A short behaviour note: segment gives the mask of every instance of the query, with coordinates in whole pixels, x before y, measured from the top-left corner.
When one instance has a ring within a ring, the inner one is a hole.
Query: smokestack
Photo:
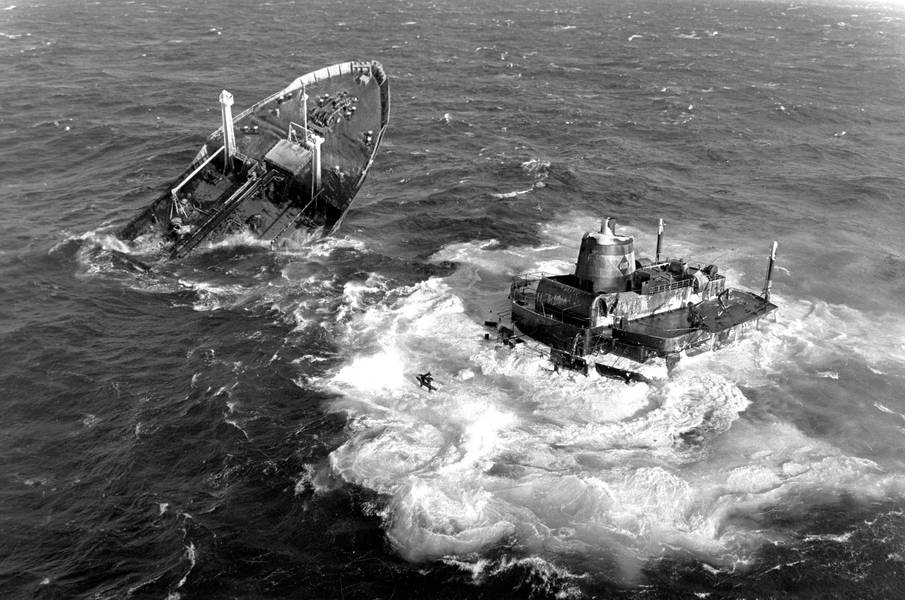
[[[583,286],[595,292],[616,292],[625,291],[627,279],[635,269],[635,258],[632,237],[615,235],[615,220],[608,218],[601,221],[600,231],[586,233],[582,239],[575,274]]]

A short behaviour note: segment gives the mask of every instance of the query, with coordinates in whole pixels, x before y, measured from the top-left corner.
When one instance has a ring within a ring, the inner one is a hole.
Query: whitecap
[[[185,549],[185,556],[189,563],[189,568],[177,584],[176,589],[181,588],[187,581],[189,575],[196,565],[197,553],[194,543],[190,542]]]
[[[338,397],[329,407],[348,416],[348,440],[329,455],[329,470],[336,479],[377,491],[385,500],[374,507],[394,548],[405,558],[457,560],[479,577],[490,567],[482,561],[485,550],[513,543],[541,557],[614,556],[628,579],[648,557],[662,556],[665,548],[688,550],[717,569],[749,564],[763,543],[782,538],[782,532],[753,527],[732,516],[821,497],[889,498],[905,492],[904,479],[866,458],[850,456],[831,443],[807,435],[790,423],[747,415],[751,404],[742,389],[770,385],[770,375],[791,368],[813,373],[824,371],[840,347],[866,356],[876,342],[892,343],[897,331],[881,332],[862,314],[825,304],[795,304],[775,295],[785,308],[780,317],[750,338],[727,349],[682,361],[667,380],[635,385],[569,372],[553,373],[546,358],[526,343],[509,350],[483,340],[480,314],[507,288],[509,275],[542,266],[569,268],[562,257],[577,254],[577,235],[595,220],[579,213],[541,227],[541,243],[507,248],[492,240],[461,242],[442,248],[430,260],[456,262],[461,266],[451,275],[397,288],[383,281],[354,285],[343,295],[344,319],[336,328],[340,362],[320,383]],[[443,385],[438,393],[418,388],[414,375],[429,370]],[[476,552],[478,563],[464,559]]]
[[[533,186],[530,188],[510,192],[492,193],[491,196],[498,199],[506,199],[513,198],[527,194],[533,191],[535,189]]]

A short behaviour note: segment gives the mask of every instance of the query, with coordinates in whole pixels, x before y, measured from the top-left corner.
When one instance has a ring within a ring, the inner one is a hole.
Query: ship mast
[[[308,113],[307,102],[309,97],[307,94],[306,87],[303,83],[301,93],[300,100],[302,104],[301,109],[303,124],[304,137],[303,146],[312,152],[312,164],[311,197],[313,201],[322,186],[321,159],[321,145],[325,142],[324,138],[310,131],[308,127]]]
[[[303,127],[305,134],[305,140],[306,144],[309,140],[308,125],[308,115],[307,102],[309,97],[306,91],[306,87],[303,83],[302,88],[302,93],[300,99],[302,104]]]
[[[223,132],[224,164],[224,171],[231,169],[232,164],[232,160],[236,153],[236,145],[231,108],[233,104],[233,95],[226,90],[222,90],[219,99],[221,107],[222,126]]]
[[[661,253],[662,245],[662,241],[664,229],[664,224],[663,219],[659,219],[659,223],[657,240],[655,256],[655,261],[658,265],[660,262]]]
[[[769,302],[770,299],[770,292],[772,285],[772,278],[776,256],[776,251],[779,244],[774,240],[768,262],[768,267],[765,280],[762,297]]]

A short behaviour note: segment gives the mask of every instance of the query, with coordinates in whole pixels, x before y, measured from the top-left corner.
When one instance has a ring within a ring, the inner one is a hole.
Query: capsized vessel
[[[522,275],[514,278],[510,286],[511,320],[517,332],[504,326],[499,328],[501,339],[511,343],[522,335],[548,346],[553,366],[575,369],[586,373],[591,363],[600,374],[632,380],[646,380],[641,365],[653,357],[665,357],[668,366],[673,366],[682,353],[695,354],[731,343],[756,326],[761,319],[778,308],[769,300],[777,243],[773,242],[763,292],[759,294],[728,287],[717,266],[694,263],[681,258],[660,258],[664,223],[660,221],[655,260],[635,257],[633,237],[617,234],[614,220],[606,218],[598,232],[586,233],[583,237],[574,274],[557,275]]]
[[[300,76],[286,87],[233,117],[232,112],[233,96],[225,90],[220,95],[222,126],[209,136],[192,162],[167,190],[121,229],[117,236],[130,242],[148,234],[161,236],[163,251],[171,258],[182,258],[205,241],[212,242],[244,229],[272,243],[300,228],[328,234],[337,229],[369,170],[388,123],[390,102],[389,83],[381,63],[353,61],[331,66]]]

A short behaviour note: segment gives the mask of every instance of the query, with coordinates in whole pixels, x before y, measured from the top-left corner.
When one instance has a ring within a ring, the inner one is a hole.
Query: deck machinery
[[[764,288],[761,294],[727,287],[725,278],[714,264],[702,265],[679,259],[661,259],[663,224],[661,219],[655,259],[635,258],[633,237],[617,234],[615,220],[605,219],[598,232],[587,233],[583,236],[574,273],[561,275],[524,275],[513,278],[510,290],[512,323],[519,332],[549,347],[553,365],[587,372],[590,361],[602,375],[622,377],[627,380],[644,379],[635,367],[654,357],[666,357],[668,366],[672,366],[682,353],[692,354],[729,344],[758,324],[759,320],[778,308],[769,300],[776,245],[772,247]],[[504,327],[499,329],[504,337],[517,337],[512,330]]]

